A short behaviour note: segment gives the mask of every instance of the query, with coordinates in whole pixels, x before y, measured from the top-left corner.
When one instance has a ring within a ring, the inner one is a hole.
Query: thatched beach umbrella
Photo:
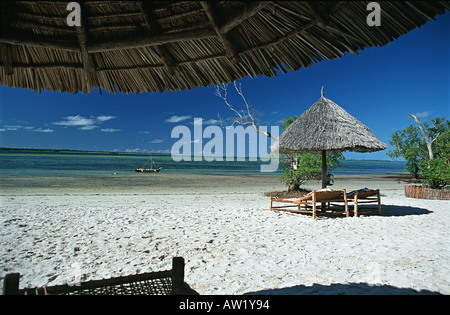
[[[322,154],[322,188],[326,188],[326,175],[327,169],[326,158],[326,154],[346,151],[361,152],[372,152],[386,149],[386,145],[377,138],[369,129],[369,128],[352,116],[341,107],[329,99],[324,97],[322,87],[322,93],[320,98],[288,127],[278,139],[275,150],[282,154],[303,153],[307,153]]]
[[[355,53],[364,48],[384,45],[450,9],[449,1],[380,1],[381,25],[374,26],[367,22],[371,10],[368,6],[369,1],[84,1],[76,1],[80,8],[68,7],[69,1],[21,1],[1,0],[0,5],[0,84],[39,91],[88,92],[99,87],[112,93],[123,92],[153,92],[174,91],[231,82],[244,77],[275,76],[278,72],[295,71],[326,59],[340,58],[346,52]]]

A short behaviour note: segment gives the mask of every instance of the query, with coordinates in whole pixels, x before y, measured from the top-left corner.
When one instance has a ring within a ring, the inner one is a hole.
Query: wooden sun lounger
[[[296,198],[288,198],[270,197],[270,210],[274,210],[287,211],[291,212],[312,214],[314,220],[317,215],[328,215],[333,214],[333,215],[346,213],[347,218],[349,215],[346,191],[344,190],[316,190],[304,196]],[[344,201],[344,210],[337,211],[329,206],[334,202],[341,202]],[[277,206],[273,206],[273,202],[289,204],[287,205]],[[321,203],[321,211],[317,211],[317,203]]]
[[[348,202],[353,202],[354,206],[353,212],[355,217],[356,217],[360,214],[375,212],[381,213],[381,204],[380,193],[379,189],[374,189],[370,190],[355,190],[347,194],[347,198]],[[360,204],[367,204],[370,203],[374,204],[375,203],[379,206],[376,208],[365,208],[361,209]]]
[[[50,286],[39,288],[33,288],[19,289],[19,285],[20,273],[7,274],[4,279],[3,288],[3,295],[199,295],[196,291],[190,288],[188,284],[184,282],[184,267],[185,265],[183,257],[174,257],[172,262],[173,266],[171,270],[152,272],[108,279],[87,281],[74,285],[62,285]]]

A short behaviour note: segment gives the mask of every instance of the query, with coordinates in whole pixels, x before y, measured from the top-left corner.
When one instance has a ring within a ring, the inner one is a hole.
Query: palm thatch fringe
[[[39,91],[46,90],[73,92],[88,92],[99,87],[111,92],[155,92],[183,90],[229,82],[248,76],[276,76],[278,71],[295,71],[326,59],[336,59],[348,52],[355,53],[364,48],[384,45],[415,28],[419,27],[450,8],[449,1],[396,1],[382,2],[382,25],[378,27],[369,27],[366,22],[368,1],[218,1],[213,3],[196,1],[79,1],[82,8],[82,27],[71,27],[67,25],[67,1],[7,1],[1,1],[0,64],[0,84]]]
[[[329,99],[326,98],[322,95],[318,101],[309,108],[289,126],[286,129],[278,140],[278,151],[281,153],[304,153],[306,152],[318,154],[324,150],[328,153],[347,151],[360,152],[372,152],[386,149],[386,145],[382,142],[372,133],[368,127],[352,116],[341,107]]]

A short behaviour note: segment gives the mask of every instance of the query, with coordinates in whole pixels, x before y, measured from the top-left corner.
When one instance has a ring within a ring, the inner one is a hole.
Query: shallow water
[[[170,155],[154,155],[156,165],[164,167],[159,174],[143,173],[135,173],[134,169],[145,165],[149,168],[149,156],[144,154],[87,152],[16,151],[8,150],[0,151],[0,187],[79,187],[129,187],[159,185],[163,183],[169,186],[184,184],[182,175],[280,175],[281,171],[270,173],[260,173],[261,165],[269,163],[258,160],[251,160],[239,161],[235,159],[231,161],[174,161]],[[404,172],[404,162],[398,161],[370,160],[343,160],[340,167],[334,170],[334,175],[341,176],[345,175],[388,174]]]

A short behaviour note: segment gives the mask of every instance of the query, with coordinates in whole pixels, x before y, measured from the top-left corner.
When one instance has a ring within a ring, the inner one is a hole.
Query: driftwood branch
[[[414,115],[410,114],[407,115],[411,116],[415,120],[418,125],[421,132],[426,142],[427,147],[428,149],[430,161],[434,159],[434,157],[432,149],[432,143],[436,138],[432,141],[430,139],[427,135],[423,126],[418,117]]]
[[[431,144],[433,144],[436,139],[443,133],[439,132],[438,133],[432,141],[431,139]],[[437,126],[433,120],[433,125],[436,129],[437,127]]]
[[[216,86],[215,95],[222,99],[231,111],[235,114],[235,118],[230,126],[226,126],[224,127],[224,123],[219,114],[218,115],[221,122],[221,127],[228,128],[232,128],[235,124],[244,125],[250,125],[254,127],[256,131],[267,136],[275,141],[277,140],[270,132],[262,130],[258,127],[256,119],[251,107],[246,98],[242,90],[242,84],[237,84],[235,80],[233,84],[236,91],[239,95],[245,105],[245,110],[238,110],[229,102],[228,97],[227,88],[227,84],[223,84]],[[290,154],[285,154],[292,168],[296,167],[297,163]]]
[[[257,132],[261,133],[274,140],[278,140],[272,136],[270,132],[262,130],[258,127],[257,122],[252,111],[252,109],[245,96],[242,90],[242,85],[235,82],[233,84],[236,91],[240,96],[245,105],[245,111],[243,110],[239,111],[229,102],[228,97],[227,88],[227,84],[218,85],[216,88],[215,95],[222,99],[228,107],[235,115],[235,117],[231,125],[225,128],[232,128],[235,124],[244,125],[250,125],[254,127]],[[223,128],[223,122],[221,119],[221,124]]]

